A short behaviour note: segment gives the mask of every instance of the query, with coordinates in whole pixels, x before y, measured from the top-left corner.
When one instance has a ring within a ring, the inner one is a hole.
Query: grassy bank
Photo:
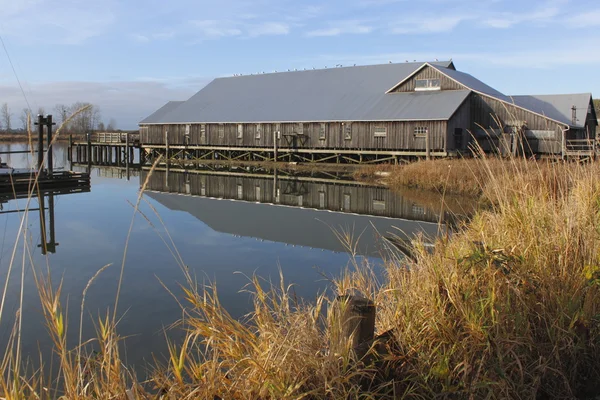
[[[114,316],[96,319],[97,337],[80,339],[81,346],[67,349],[60,293],[47,277],[38,276],[38,286],[45,316],[60,368],[60,382],[47,382],[39,373],[25,370],[14,345],[6,350],[0,380],[0,389],[6,398],[52,398],[64,393],[68,399],[116,398],[121,399],[169,398],[186,399],[212,399],[465,398],[482,399],[591,398],[600,394],[600,165],[556,164],[482,159],[470,161],[462,166],[433,162],[421,168],[420,176],[438,180],[429,187],[447,193],[453,184],[461,185],[461,193],[479,194],[490,205],[453,236],[437,238],[434,250],[428,252],[417,238],[413,262],[391,256],[386,260],[384,277],[379,281],[368,264],[351,263],[344,275],[333,279],[337,294],[355,292],[374,300],[377,307],[376,333],[387,333],[385,341],[371,348],[370,356],[358,362],[348,347],[330,347],[341,331],[340,321],[324,312],[334,297],[323,296],[300,303],[284,283],[273,288],[254,278],[250,288],[254,294],[254,312],[243,322],[231,318],[220,303],[216,288],[199,286],[180,258],[175,256],[184,276],[184,317],[179,328],[187,331],[183,344],[171,344],[168,365],[154,365],[151,381],[142,383],[125,368],[119,354],[119,339]],[[93,357],[88,357],[89,346],[92,342],[98,351]]]
[[[480,196],[486,187],[490,176],[499,177],[507,174],[512,175],[515,171],[530,172],[532,168],[544,174],[555,172],[549,164],[544,162],[534,163],[523,160],[513,160],[509,161],[497,158],[488,158],[483,164],[480,159],[466,158],[450,160],[440,159],[428,161],[423,161],[400,165],[378,165],[366,166],[356,171],[354,175],[357,180],[368,181],[378,181],[394,189],[399,190],[404,187],[433,191],[449,194],[472,196]]]

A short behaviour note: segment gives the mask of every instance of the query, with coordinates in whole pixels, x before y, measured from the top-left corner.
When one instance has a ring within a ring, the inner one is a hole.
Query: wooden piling
[[[44,123],[45,121],[43,115],[38,115],[38,146],[37,163],[37,167],[39,171],[41,171],[43,167],[43,163],[44,145],[43,141],[44,129]]]
[[[359,354],[359,346],[363,343],[374,340],[376,308],[375,305],[371,300],[358,296],[344,295],[338,297],[332,304],[330,310],[330,322],[334,324],[334,331],[332,334],[330,346],[332,351],[341,354],[348,347],[356,352],[359,359],[365,354]]]
[[[426,160],[430,160],[431,158],[430,138],[430,133],[428,128],[426,128],[425,133],[426,156]]]

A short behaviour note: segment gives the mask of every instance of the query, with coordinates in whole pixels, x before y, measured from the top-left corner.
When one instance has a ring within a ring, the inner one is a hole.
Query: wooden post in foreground
[[[374,302],[368,299],[356,296],[345,295],[338,297],[332,304],[330,310],[330,320],[334,325],[335,332],[332,332],[330,347],[333,351],[341,354],[346,346],[356,351],[361,344],[370,341],[374,339],[376,308]],[[360,359],[365,354],[356,354]]]
[[[278,131],[275,130],[273,133],[274,152],[274,162],[277,162],[278,156],[278,150],[277,137]]]
[[[430,152],[431,152],[430,145],[430,137],[429,128],[426,128],[425,136],[426,146],[426,160],[430,160],[431,159]]]

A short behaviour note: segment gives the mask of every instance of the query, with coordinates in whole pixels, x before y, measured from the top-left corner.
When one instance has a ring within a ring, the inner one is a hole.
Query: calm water
[[[331,229],[351,231],[361,237],[358,253],[376,263],[383,248],[383,241],[377,236],[410,235],[419,232],[436,235],[439,215],[416,199],[397,196],[385,189],[297,177],[253,175],[240,171],[228,175],[160,168],[150,178],[140,208],[145,216],[136,215],[126,258],[123,286],[119,302],[120,334],[128,337],[125,342],[129,363],[139,364],[165,349],[164,328],[181,318],[181,309],[162,284],[180,295],[177,284],[183,282],[183,276],[173,256],[160,237],[168,231],[184,261],[199,279],[217,283],[222,303],[237,318],[249,311],[249,296],[240,291],[253,274],[277,281],[280,267],[288,283],[294,283],[297,295],[309,300],[328,288],[321,274],[335,276],[348,264],[349,256]],[[92,318],[112,310],[127,235],[140,187],[147,177],[148,170],[135,171],[128,181],[122,171],[110,168],[93,168],[90,192],[54,196],[56,252],[43,257],[38,246],[42,240],[39,212],[0,214],[0,274],[4,283],[20,223],[24,217],[34,266],[37,271],[49,269],[56,284],[63,279],[63,307],[69,309],[70,338],[77,336],[82,291],[91,277],[104,265],[113,264],[100,275],[88,291],[84,323],[88,338],[93,332]],[[26,262],[24,289],[24,349],[29,354],[36,356],[39,348],[50,349],[50,341],[45,332],[39,300],[33,281],[31,262]],[[7,303],[0,326],[0,339],[3,343],[7,340],[18,303],[23,246],[20,239],[15,265],[8,288]],[[14,168],[30,167],[32,160],[28,154],[2,156]],[[0,199],[3,212],[25,208],[26,200]],[[71,169],[66,159],[66,149],[59,146],[55,151],[55,168]],[[0,151],[23,149],[22,145],[0,145]],[[31,208],[38,208],[37,199],[32,201]],[[164,224],[164,228],[152,208],[156,210]]]

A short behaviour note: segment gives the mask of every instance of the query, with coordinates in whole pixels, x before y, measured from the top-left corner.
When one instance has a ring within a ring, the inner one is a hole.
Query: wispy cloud
[[[83,43],[89,39],[105,33],[116,21],[116,15],[111,11],[114,5],[112,0],[103,1],[93,0],[86,2],[84,8],[77,0],[66,0],[59,2],[48,0],[0,0],[0,8],[2,12],[2,24],[5,35],[10,36],[22,43],[31,44],[35,43],[77,45]]]
[[[315,37],[336,36],[344,34],[367,34],[373,32],[373,27],[369,25],[364,22],[356,20],[347,20],[341,21],[330,22],[328,27],[314,30],[312,30],[306,33],[306,36],[311,37]]]
[[[504,29],[510,28],[518,24],[525,23],[532,23],[539,24],[552,22],[561,12],[560,2],[552,2],[530,12],[509,12],[495,13],[493,17],[489,18],[485,18],[481,21],[482,25],[493,28]]]
[[[246,29],[248,36],[253,37],[263,36],[268,35],[287,35],[290,31],[290,27],[288,24],[277,22],[266,22],[250,26]]]
[[[577,28],[587,28],[600,26],[600,9],[596,9],[574,15],[567,19],[567,23],[570,27]]]
[[[394,22],[390,29],[392,34],[423,34],[440,33],[452,31],[462,22],[472,19],[472,17],[467,15],[449,15],[451,16],[429,17],[413,17]]]
[[[202,38],[206,38],[210,39],[226,37],[237,36],[241,35],[242,31],[234,26],[235,24],[230,21],[206,20],[198,20],[190,22],[196,28],[198,33]]]

